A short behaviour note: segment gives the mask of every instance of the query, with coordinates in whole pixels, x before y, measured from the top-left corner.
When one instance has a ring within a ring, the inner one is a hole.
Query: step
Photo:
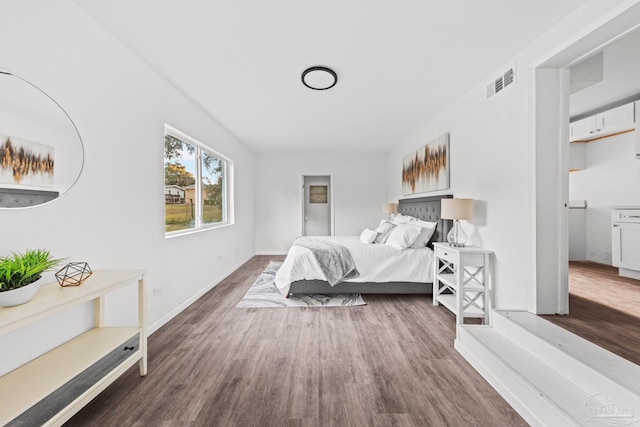
[[[640,415],[640,366],[633,363],[578,336],[534,314],[522,311],[507,311],[493,310],[492,324],[495,329],[507,336],[529,351],[534,353],[552,367],[580,384],[593,394],[598,393],[616,400],[620,404],[635,407]]]
[[[456,344],[456,348],[531,426],[578,426],[583,425],[581,421],[587,422],[591,414],[584,403],[589,393],[538,358],[515,343],[490,326],[480,325],[466,325],[458,330],[459,335]]]
[[[493,311],[492,325],[459,325],[455,347],[512,406],[532,425],[546,426],[597,425],[627,425],[640,426],[640,422],[635,414],[640,414],[640,400],[634,391],[639,385],[635,382],[637,366],[530,313]]]

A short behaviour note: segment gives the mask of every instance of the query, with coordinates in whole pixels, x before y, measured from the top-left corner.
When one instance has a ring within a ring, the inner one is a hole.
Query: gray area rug
[[[360,294],[345,294],[333,295],[311,294],[299,294],[288,298],[279,291],[274,282],[276,272],[283,263],[271,261],[268,266],[261,274],[237,306],[237,308],[289,307],[319,307],[342,306],[350,306],[365,305],[365,302]]]

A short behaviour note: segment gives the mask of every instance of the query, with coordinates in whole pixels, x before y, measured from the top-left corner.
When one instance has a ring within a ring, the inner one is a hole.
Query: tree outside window
[[[170,235],[179,234],[186,231],[214,226],[228,223],[228,201],[227,188],[228,160],[178,131],[167,126],[165,130],[165,153],[164,158],[165,180],[165,234]]]

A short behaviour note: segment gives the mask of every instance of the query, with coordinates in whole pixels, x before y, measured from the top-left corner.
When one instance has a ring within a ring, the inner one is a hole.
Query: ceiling
[[[402,0],[328,0],[313,3],[300,0],[176,0],[75,0],[133,51],[255,152],[389,151],[478,83],[510,62],[519,51],[582,4],[585,0]],[[338,84],[328,91],[312,91],[301,83],[301,72],[314,65],[330,66],[338,75]]]

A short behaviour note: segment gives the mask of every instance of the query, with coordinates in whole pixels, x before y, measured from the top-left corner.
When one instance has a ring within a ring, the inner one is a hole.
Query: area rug
[[[321,307],[352,306],[365,305],[365,302],[360,294],[341,294],[333,295],[311,294],[301,294],[292,296],[288,298],[279,291],[274,282],[276,272],[283,263],[271,261],[268,266],[257,279],[237,306],[237,308],[255,308],[278,307]]]

